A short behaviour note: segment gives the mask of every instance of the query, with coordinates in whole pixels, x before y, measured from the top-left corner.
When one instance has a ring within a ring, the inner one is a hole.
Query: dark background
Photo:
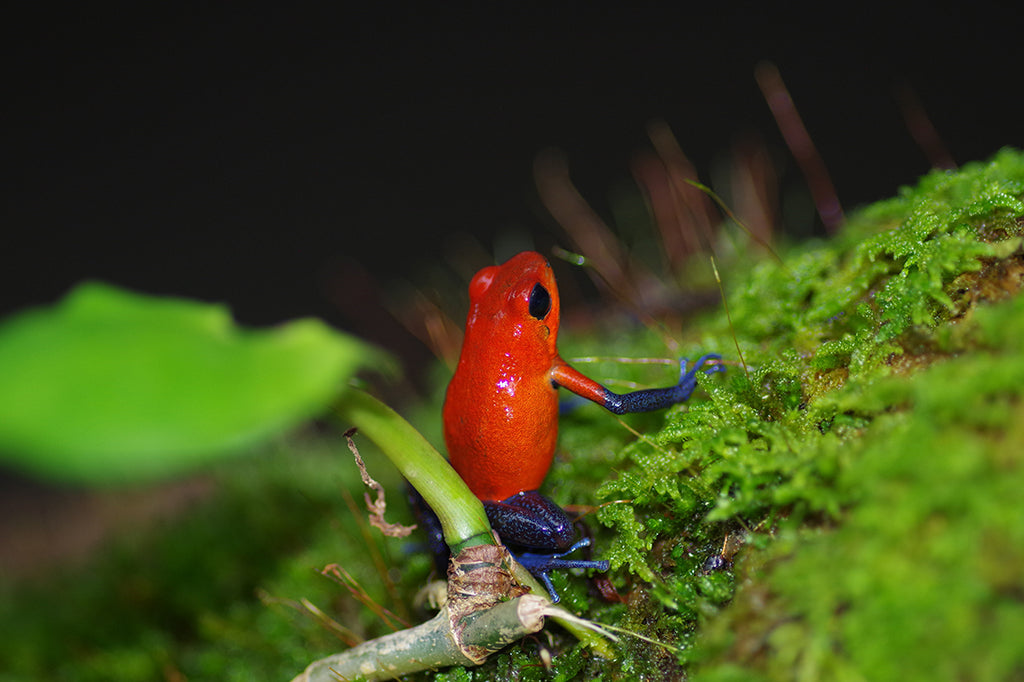
[[[245,323],[266,324],[312,313],[352,329],[326,289],[353,258],[382,281],[442,257],[456,235],[475,233],[489,249],[495,234],[538,231],[544,223],[532,195],[531,163],[537,152],[552,145],[563,149],[587,198],[600,201],[614,181],[627,175],[629,154],[645,145],[645,126],[653,117],[666,119],[703,176],[738,135],[755,131],[774,149],[784,146],[752,75],[760,59],[776,62],[848,208],[886,196],[928,170],[929,162],[906,130],[894,92],[902,84],[913,88],[958,163],[987,157],[1003,145],[1021,145],[1021,29],[1015,11],[977,3],[958,6],[957,15],[920,6],[844,10],[829,2],[816,11],[781,13],[744,7],[674,3],[675,10],[610,10],[590,5],[505,12],[425,9],[412,11],[390,4],[357,12],[254,9],[240,4],[209,8],[39,10],[3,21],[2,230],[0,313],[54,300],[82,278],[100,278],[140,290],[227,302]]]

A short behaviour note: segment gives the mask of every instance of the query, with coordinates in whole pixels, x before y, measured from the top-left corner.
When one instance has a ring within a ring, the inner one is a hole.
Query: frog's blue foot
[[[590,545],[590,538],[583,538],[563,552],[555,553],[536,553],[526,552],[514,554],[518,562],[540,581],[544,584],[551,597],[553,603],[560,602],[560,597],[552,585],[549,574],[551,570],[576,568],[591,569],[603,572],[609,570],[609,562],[605,560],[564,559],[565,556],[579,549]]]
[[[686,387],[685,392],[687,397],[696,387],[696,373],[701,372],[708,374],[725,371],[725,366],[720,362],[721,355],[712,353],[704,355],[698,359],[691,369],[687,370],[689,362],[686,358],[682,358],[680,362],[680,368],[681,374],[679,384],[680,387]]]

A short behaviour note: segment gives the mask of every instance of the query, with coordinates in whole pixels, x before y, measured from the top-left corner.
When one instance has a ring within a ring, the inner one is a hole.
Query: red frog
[[[537,492],[552,463],[558,428],[558,388],[564,388],[617,414],[652,411],[685,401],[696,387],[696,373],[722,371],[718,355],[705,355],[687,372],[685,359],[681,379],[676,386],[617,394],[578,372],[561,358],[556,347],[561,305],[551,265],[537,252],[522,252],[501,265],[484,268],[475,275],[469,287],[470,305],[459,363],[447,391],[443,412],[444,432],[451,463],[476,496],[482,500],[490,522],[504,542],[518,552],[517,558],[546,585],[554,600],[559,600],[547,576],[550,569],[575,567],[608,570],[606,561],[568,560],[561,558],[590,541],[577,542],[572,521],[559,506]]]

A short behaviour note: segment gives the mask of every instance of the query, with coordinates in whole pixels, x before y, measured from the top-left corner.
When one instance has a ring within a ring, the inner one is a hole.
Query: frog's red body
[[[555,372],[570,369],[559,356],[556,346],[560,309],[556,285],[550,265],[538,253],[523,252],[502,265],[485,268],[474,277],[470,286],[470,306],[460,360],[448,390],[443,412],[446,441],[452,464],[476,495],[484,500],[503,500],[516,493],[539,488],[551,464],[557,436],[558,402]],[[548,292],[549,308],[540,320],[530,313],[530,298],[538,284]]]

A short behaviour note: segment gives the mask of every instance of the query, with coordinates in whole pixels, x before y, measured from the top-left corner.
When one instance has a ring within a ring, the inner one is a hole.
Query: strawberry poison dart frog
[[[444,434],[452,465],[483,504],[490,522],[504,543],[510,546],[520,562],[546,585],[554,600],[558,600],[547,573],[554,568],[590,568],[608,570],[606,561],[568,560],[562,558],[590,541],[577,542],[572,520],[555,503],[537,492],[552,463],[557,434],[559,405],[557,389],[562,387],[617,414],[653,411],[687,400],[696,386],[696,372],[723,371],[718,355],[704,355],[689,372],[684,359],[682,377],[676,386],[617,394],[578,372],[560,357],[556,345],[561,307],[553,271],[543,255],[524,251],[499,266],[485,267],[474,276],[469,287],[470,305],[459,363],[447,391],[443,412]]]

